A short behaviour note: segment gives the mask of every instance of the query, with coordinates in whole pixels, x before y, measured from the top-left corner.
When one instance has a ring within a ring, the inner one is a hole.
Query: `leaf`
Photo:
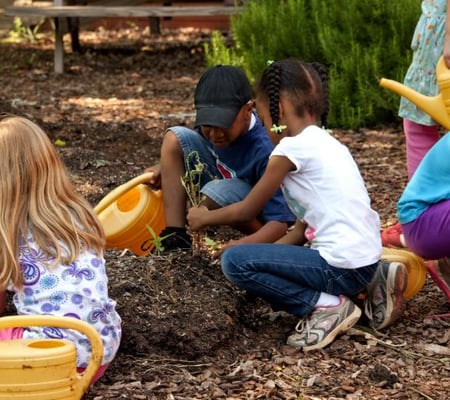
[[[60,139],[56,139],[54,142],[55,145],[61,147],[65,146],[66,144],[66,142],[64,140]]]

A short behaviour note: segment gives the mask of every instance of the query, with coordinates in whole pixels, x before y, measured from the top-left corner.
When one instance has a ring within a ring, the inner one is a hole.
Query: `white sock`
[[[404,248],[405,248],[409,247],[406,244],[405,239],[403,233],[399,235],[399,238],[400,242]]]
[[[331,307],[336,306],[340,304],[340,298],[337,296],[322,292],[321,292],[320,296],[315,306],[316,307]]]

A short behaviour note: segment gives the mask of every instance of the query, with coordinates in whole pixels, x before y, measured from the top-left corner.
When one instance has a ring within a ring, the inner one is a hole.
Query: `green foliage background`
[[[231,18],[231,42],[219,32],[214,32],[211,43],[205,46],[207,65],[226,64],[241,66],[252,81],[257,78],[270,60],[294,57],[309,61],[319,61],[328,67],[330,78],[330,95],[331,109],[329,119],[331,127],[349,128],[372,127],[398,121],[397,113],[399,102],[399,96],[379,86],[379,79],[383,77],[396,80],[401,82],[411,61],[410,45],[416,23],[420,15],[420,0],[394,0],[249,0],[244,4],[243,12]]]

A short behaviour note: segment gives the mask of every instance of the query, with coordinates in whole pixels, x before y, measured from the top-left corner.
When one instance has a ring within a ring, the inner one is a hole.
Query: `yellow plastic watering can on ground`
[[[0,341],[0,400],[79,400],[87,390],[91,381],[101,364],[103,355],[103,346],[101,338],[97,331],[88,323],[74,318],[45,315],[21,315],[0,318],[0,329],[18,327],[34,327],[39,326],[56,327],[77,330],[86,336],[90,341],[92,354],[89,364],[82,374],[77,373],[76,356],[76,349],[74,343],[66,340],[48,339],[20,339]]]
[[[398,249],[383,247],[381,259],[391,262],[398,262],[403,264],[406,266],[408,273],[408,281],[404,296],[409,299],[416,295],[422,288],[426,282],[427,274],[427,269],[424,260],[410,251],[402,249]]]
[[[387,88],[404,97],[431,116],[437,123],[450,130],[450,69],[448,69],[442,56],[441,56],[436,67],[436,77],[440,93],[436,96],[432,97],[423,95],[408,87],[396,81],[383,78],[380,81],[380,86]]]
[[[94,209],[97,214],[105,232],[107,248],[128,249],[138,255],[142,256],[147,254],[154,248],[154,240],[162,231],[166,226],[162,198],[162,190],[154,191],[147,185],[143,183],[150,181],[152,173],[145,173],[116,188],[103,198]],[[153,230],[153,235],[149,228],[149,227]]]

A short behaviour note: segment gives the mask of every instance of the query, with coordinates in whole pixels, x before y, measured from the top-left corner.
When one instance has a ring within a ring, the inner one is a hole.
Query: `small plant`
[[[201,187],[201,177],[204,171],[204,165],[200,160],[198,152],[194,151],[186,155],[185,162],[186,170],[185,175],[181,177],[181,182],[187,194],[191,206],[198,207],[202,201],[202,196],[200,191]],[[204,236],[203,232],[191,232],[192,238],[192,247],[193,255],[199,255],[201,252],[202,244]]]
[[[152,237],[151,243],[152,243],[155,249],[155,253],[159,255],[164,251],[164,247],[163,244],[164,240],[173,235],[175,233],[171,233],[167,235],[160,237],[162,236],[157,235],[153,228],[149,225],[147,223],[146,227],[150,233]]]
[[[194,151],[185,156],[185,164],[186,170],[185,175],[181,177],[181,182],[187,194],[189,202],[193,208],[200,206],[205,197],[201,193],[202,182],[201,178],[206,173],[210,175],[201,161],[198,152]],[[192,238],[192,247],[193,255],[200,255],[202,251],[207,238],[204,232],[191,232]]]
[[[34,43],[38,41],[43,35],[38,32],[46,19],[43,18],[37,23],[33,25],[24,24],[20,17],[14,17],[12,29],[8,33],[8,37],[6,41],[11,42],[21,42],[26,41]]]
[[[205,244],[206,249],[207,247],[208,254],[210,254],[213,258],[217,252],[221,252],[223,245],[221,242],[218,242],[209,237],[205,236],[204,240]]]
[[[204,164],[200,160],[198,152],[194,151],[186,156],[185,162],[186,170],[185,175],[181,178],[181,182],[187,194],[189,201],[192,206],[196,207],[200,205],[203,199],[200,191],[201,187],[201,178],[204,171]]]

